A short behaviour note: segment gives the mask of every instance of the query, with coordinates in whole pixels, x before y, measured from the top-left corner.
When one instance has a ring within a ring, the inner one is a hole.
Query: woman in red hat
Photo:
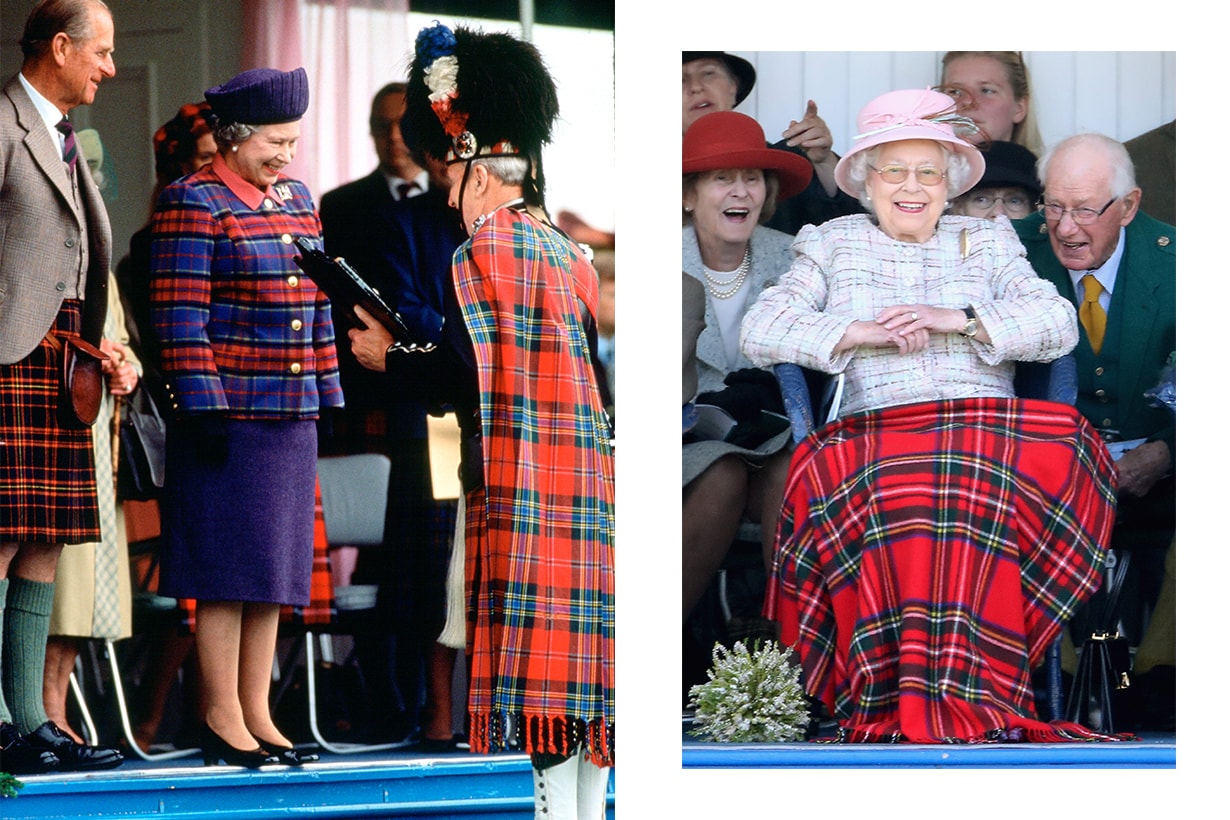
[[[731,429],[714,430],[703,420],[685,434],[683,449],[683,616],[686,620],[725,557],[742,519],[774,521],[779,508],[790,433],[780,425],[764,427],[761,409],[782,410],[770,372],[758,370],[739,351],[739,328],[745,311],[763,289],[790,267],[792,237],[764,226],[773,213],[777,200],[797,194],[811,178],[810,164],[798,154],[766,147],[760,124],[746,115],[728,111],[709,114],[697,121],[683,138],[683,270],[705,287],[705,323],[697,342],[698,405],[707,405],[706,414],[740,422]],[[766,526],[763,541],[766,559],[772,544],[773,526]]]
[[[970,189],[983,173],[983,156],[961,136],[975,129],[946,95],[923,89],[882,94],[861,110],[853,149],[836,167],[837,182],[870,211],[801,230],[791,269],[750,308],[743,322],[743,351],[757,367],[786,362],[845,376],[840,419],[809,436],[793,454],[765,611],[780,622],[782,642],[798,647],[806,689],[837,719],[842,740],[926,742],[1047,741],[1099,738],[1075,723],[1038,721],[1030,673],[1076,608],[1096,590],[1113,519],[1115,492],[1114,465],[1096,433],[1074,407],[1014,397],[1015,361],[1051,361],[1073,350],[1077,336],[1075,312],[1050,283],[1036,276],[1009,222],[945,214],[949,199]]]

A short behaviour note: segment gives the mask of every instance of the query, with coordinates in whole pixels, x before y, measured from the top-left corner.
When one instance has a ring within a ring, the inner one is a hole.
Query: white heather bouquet
[[[809,720],[806,700],[789,648],[778,649],[775,641],[757,642],[750,652],[740,640],[729,650],[721,644],[714,644],[713,665],[708,673],[709,681],[689,689],[690,705],[695,711],[693,735],[721,742],[780,742],[801,740]]]

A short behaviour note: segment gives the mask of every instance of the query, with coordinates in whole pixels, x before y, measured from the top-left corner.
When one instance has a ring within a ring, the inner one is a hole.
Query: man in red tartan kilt
[[[67,112],[77,105],[92,103],[99,84],[116,73],[112,58],[114,27],[110,12],[100,0],[43,0],[30,12],[21,42],[24,65],[4,86],[0,102],[0,350],[0,639],[0,765],[9,775],[110,768],[124,762],[118,750],[78,744],[49,720],[43,705],[42,680],[57,563],[63,547],[100,539],[91,428],[67,420],[60,411],[60,374],[65,338],[80,337],[94,345],[100,343],[107,304],[107,282],[111,253],[110,226],[100,193],[84,161],[80,161]]]
[[[614,470],[610,430],[594,371],[593,317],[597,311],[597,274],[584,252],[548,220],[543,203],[542,150],[559,110],[555,87],[535,47],[504,34],[487,34],[437,25],[420,31],[410,72],[402,131],[409,147],[448,162],[449,204],[458,209],[469,237],[453,255],[452,273],[459,315],[444,319],[445,334],[463,324],[476,368],[477,396],[472,415],[457,409],[464,435],[480,444],[464,462],[466,647],[470,665],[469,719],[471,749],[479,754],[517,748],[529,753],[534,770],[534,814],[547,820],[594,820],[605,815],[605,789],[613,759],[614,708],[613,579]],[[400,349],[378,326],[350,333],[355,354],[365,366],[409,373],[410,362],[441,355]]]

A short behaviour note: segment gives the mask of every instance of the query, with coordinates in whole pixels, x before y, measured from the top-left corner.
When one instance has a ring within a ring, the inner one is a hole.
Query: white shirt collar
[[[408,182],[413,184],[407,198],[426,192],[429,181],[428,171],[422,170],[418,175],[411,180],[407,180],[401,177],[385,173],[386,182],[392,197],[395,201],[400,200],[399,186]]]
[[[1086,274],[1093,274],[1102,286],[1103,292],[1099,300],[1104,309],[1108,309],[1110,299],[1114,289],[1118,268],[1121,262],[1124,250],[1126,233],[1125,228],[1121,226],[1115,249],[1112,254],[1102,266],[1093,270],[1067,270],[1071,279],[1078,299],[1084,299],[1083,286],[1080,282]]]
[[[50,134],[62,150],[63,146],[63,135],[56,129],[56,125],[65,117],[64,113],[59,110],[57,106],[46,98],[19,72],[18,77],[22,85],[48,129]]]

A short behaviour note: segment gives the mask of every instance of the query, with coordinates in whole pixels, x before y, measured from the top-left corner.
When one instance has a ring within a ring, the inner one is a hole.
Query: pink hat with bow
[[[971,173],[961,190],[950,188],[947,195],[954,197],[966,192],[978,182],[985,170],[985,162],[981,152],[962,137],[976,133],[976,126],[972,120],[956,112],[956,105],[949,95],[927,89],[912,89],[889,92],[875,98],[861,109],[857,118],[858,133],[852,148],[836,165],[835,174],[837,186],[857,199],[863,194],[862,186],[855,186],[848,177],[852,162],[864,162],[861,153],[880,144],[913,139],[932,140],[948,144],[956,152],[966,157],[971,167]]]

